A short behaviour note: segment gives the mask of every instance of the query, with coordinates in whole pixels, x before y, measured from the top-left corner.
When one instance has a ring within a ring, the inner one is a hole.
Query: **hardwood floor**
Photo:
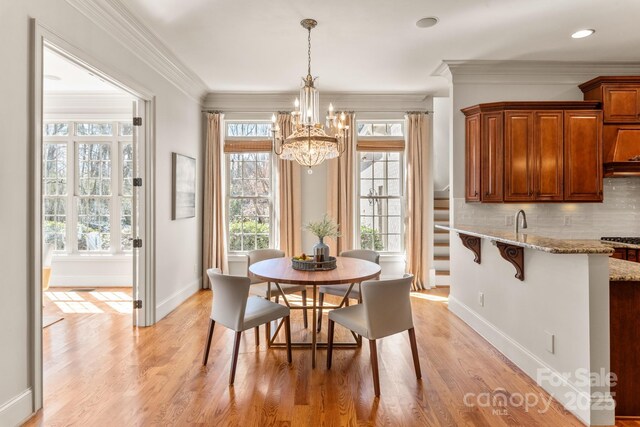
[[[377,425],[400,426],[492,426],[511,425],[534,426],[578,426],[583,424],[554,401],[545,409],[549,396],[528,377],[447,309],[447,288],[413,294],[412,302],[423,380],[416,380],[408,334],[402,334],[378,340],[381,397],[375,400],[367,342],[359,349],[334,349],[332,369],[326,370],[326,350],[319,350],[318,367],[312,371],[310,351],[294,348],[292,366],[286,364],[286,350],[266,348],[263,327],[260,347],[255,347],[253,331],[247,331],[242,339],[234,387],[227,386],[234,333],[217,325],[214,334],[208,368],[202,368],[202,353],[207,331],[211,292],[202,290],[152,328],[132,329],[130,315],[121,313],[65,314],[65,320],[44,329],[45,400],[43,409],[26,425],[130,426],[134,425],[279,426],[358,426]],[[527,393],[538,398],[538,405],[529,408],[515,405],[485,407],[465,405],[465,399],[473,405],[481,392],[488,396],[507,397]],[[303,330],[301,317],[292,319],[294,339],[310,336],[310,330]],[[346,330],[336,325],[336,340],[346,339]],[[326,339],[327,326],[323,325],[321,339]]]

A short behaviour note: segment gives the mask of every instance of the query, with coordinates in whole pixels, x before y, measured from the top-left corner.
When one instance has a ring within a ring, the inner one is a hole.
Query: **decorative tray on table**
[[[311,257],[300,258],[296,257],[292,258],[292,268],[296,270],[305,271],[325,271],[334,269],[337,267],[336,262],[336,258],[330,256],[328,260],[322,261],[316,261],[315,258]]]

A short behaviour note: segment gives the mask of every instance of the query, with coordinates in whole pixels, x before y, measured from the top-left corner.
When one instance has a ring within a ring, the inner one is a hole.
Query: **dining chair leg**
[[[380,392],[379,375],[378,366],[377,349],[376,340],[369,340],[370,348],[370,354],[372,369],[375,396],[380,397]]]
[[[318,309],[317,331],[319,333],[321,330],[323,312],[324,292],[319,292]]]
[[[345,301],[345,305],[347,308],[350,304],[349,299],[348,297]]]
[[[240,343],[242,332],[240,331],[235,333],[234,349],[233,350],[231,369],[229,380],[229,384],[233,386],[235,375],[237,362],[239,350]]]
[[[205,344],[205,348],[203,358],[203,366],[206,366],[207,364],[212,338],[213,333],[215,324],[215,321],[211,318],[209,324],[207,340]]]
[[[279,303],[279,294],[276,294],[275,298],[275,302],[278,303]]]
[[[257,326],[253,329],[255,329],[255,345],[258,347],[260,345],[259,332],[259,326]]]
[[[415,329],[413,328],[408,329],[408,330],[412,353],[415,370],[417,379],[421,379],[421,371],[418,353],[415,333]]]
[[[308,318],[306,306],[307,306],[307,294],[306,290],[305,290],[301,292],[302,297],[303,313],[303,319],[304,329],[308,328]]]
[[[290,365],[292,362],[291,336],[291,334],[290,316],[286,316],[284,319],[285,325],[285,334],[287,349],[287,360]]]
[[[330,369],[332,364],[332,356],[333,350],[334,334],[335,322],[330,319],[329,318],[328,325],[328,334],[327,357],[327,369]]]

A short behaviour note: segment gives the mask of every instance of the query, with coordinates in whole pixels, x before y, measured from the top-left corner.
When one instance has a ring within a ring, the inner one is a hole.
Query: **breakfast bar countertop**
[[[435,225],[436,228],[453,231],[459,233],[508,244],[555,254],[611,254],[615,251],[612,246],[599,240],[573,239],[559,239],[524,233],[516,233],[512,231],[502,229],[494,229],[486,227],[468,226],[449,226]]]
[[[634,281],[640,282],[640,263],[617,259],[615,258],[610,258],[609,263],[610,281],[615,282],[623,282]]]

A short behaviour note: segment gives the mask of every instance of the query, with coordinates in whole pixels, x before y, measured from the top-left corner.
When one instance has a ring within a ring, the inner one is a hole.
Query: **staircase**
[[[435,286],[450,286],[450,270],[449,231],[434,228],[434,251],[433,266],[435,270]],[[434,225],[449,225],[449,198],[448,191],[436,191],[434,194]]]

